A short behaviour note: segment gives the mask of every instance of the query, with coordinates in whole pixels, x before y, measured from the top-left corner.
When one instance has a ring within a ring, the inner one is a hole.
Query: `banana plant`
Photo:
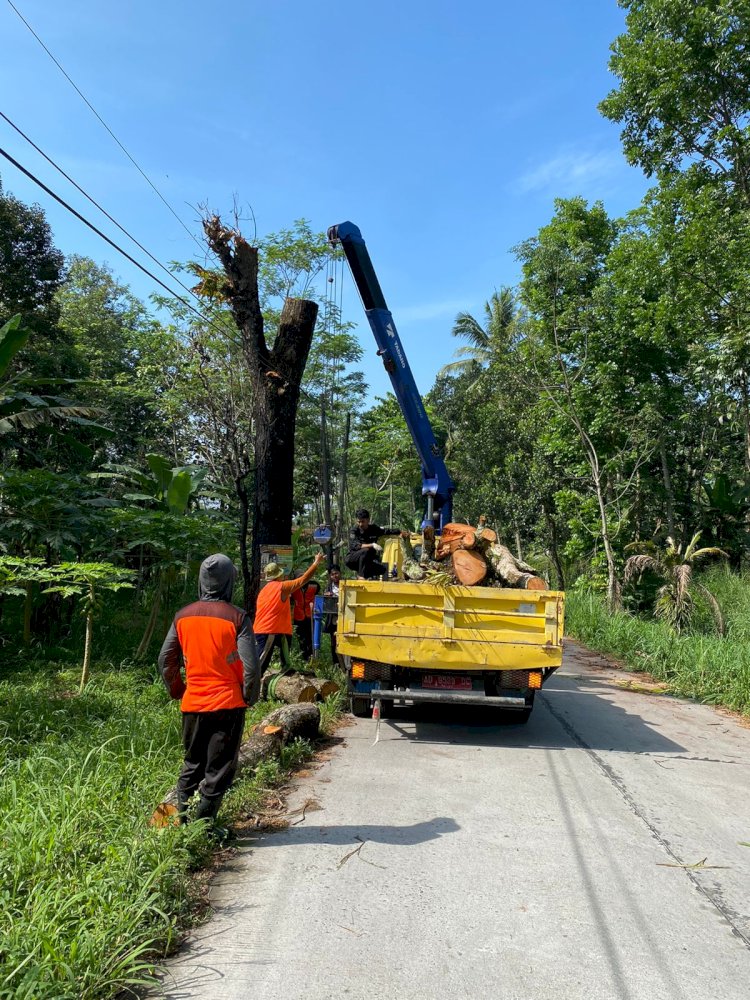
[[[112,433],[94,419],[103,416],[103,410],[74,401],[66,396],[44,390],[55,389],[76,384],[79,380],[69,379],[36,379],[29,376],[23,371],[9,376],[8,371],[13,360],[26,344],[32,331],[23,324],[21,315],[17,314],[0,328],[0,437],[49,426],[56,430],[55,424],[59,422],[92,428],[103,434]]]
[[[113,479],[122,482],[138,492],[124,493],[123,499],[131,501],[143,501],[164,506],[173,513],[184,514],[187,510],[190,503],[200,492],[208,472],[207,469],[194,466],[172,466],[168,459],[155,453],[151,453],[146,456],[150,474],[130,466],[112,463],[105,464],[104,471],[90,472],[89,477],[95,479]]]

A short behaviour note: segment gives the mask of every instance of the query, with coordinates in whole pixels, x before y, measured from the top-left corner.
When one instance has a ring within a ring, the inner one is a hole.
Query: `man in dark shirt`
[[[349,537],[349,550],[345,560],[346,566],[356,572],[359,578],[370,579],[381,577],[387,570],[387,565],[381,562],[379,558],[382,552],[378,539],[382,536],[395,536],[410,537],[408,532],[393,528],[384,528],[370,522],[369,511],[363,508],[356,512],[356,526],[352,527]]]

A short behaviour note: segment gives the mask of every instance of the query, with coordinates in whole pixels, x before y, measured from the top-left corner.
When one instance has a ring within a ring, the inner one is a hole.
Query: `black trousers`
[[[298,640],[303,659],[308,660],[312,657],[313,650],[312,631],[312,620],[306,617],[303,621],[294,621],[294,630]]]
[[[371,579],[379,577],[387,570],[387,565],[378,560],[376,551],[373,549],[360,549],[348,553],[344,560],[347,567],[355,571],[358,575],[367,579]]]
[[[183,713],[182,722],[182,732],[185,755],[184,763],[178,779],[178,791],[182,799],[186,800],[200,787],[201,795],[209,799],[220,799],[229,788],[234,777],[243,731],[245,715],[245,708],[234,708],[209,712]]]

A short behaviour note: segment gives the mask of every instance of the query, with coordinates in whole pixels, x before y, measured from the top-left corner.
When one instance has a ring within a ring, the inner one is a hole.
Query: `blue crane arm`
[[[422,465],[422,492],[427,498],[427,515],[424,523],[433,524],[438,515],[440,528],[452,520],[452,498],[455,486],[444,463],[391,313],[388,308],[364,240],[358,227],[349,221],[328,229],[328,239],[331,244],[341,243],[376,341],[379,355],[390,378],[394,391]]]

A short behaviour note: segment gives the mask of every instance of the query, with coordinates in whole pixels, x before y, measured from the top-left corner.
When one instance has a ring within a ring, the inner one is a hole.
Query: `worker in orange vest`
[[[320,585],[313,579],[303,588],[293,593],[293,619],[294,631],[297,637],[303,659],[308,660],[312,657],[313,649],[313,631],[312,633],[314,599],[320,591]]]
[[[265,584],[260,591],[257,600],[254,628],[258,657],[262,673],[270,659],[275,647],[280,646],[284,660],[284,645],[288,648],[292,635],[292,611],[291,598],[294,593],[304,587],[326,557],[320,551],[315,557],[312,564],[301,576],[291,580],[283,580],[284,568],[273,561],[265,566],[264,573]],[[288,667],[288,659],[284,666]]]
[[[214,554],[204,560],[199,570],[199,600],[183,608],[176,615],[159,653],[159,665],[164,682],[172,698],[181,700],[184,761],[178,780],[178,815],[181,823],[186,822],[188,804],[195,791],[201,791],[195,818],[214,821],[223,797],[233,781],[243,730],[246,707],[258,701],[260,673],[250,618],[243,610],[230,604],[237,572],[230,559],[222,554]]]

